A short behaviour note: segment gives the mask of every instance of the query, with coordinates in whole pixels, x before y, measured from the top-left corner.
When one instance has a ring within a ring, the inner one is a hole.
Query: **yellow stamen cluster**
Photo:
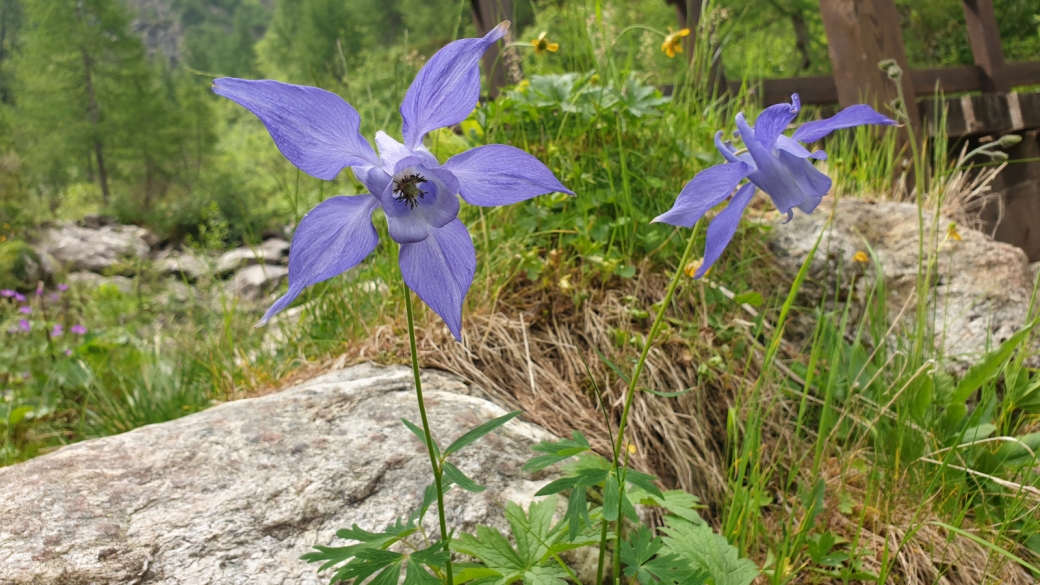
[[[549,42],[546,38],[547,32],[543,30],[537,38],[530,41],[535,50],[535,54],[543,54],[547,51],[552,52],[556,52],[559,48],[559,44],[554,42]]]
[[[684,268],[684,273],[689,277],[693,279],[698,269],[699,270],[703,263],[703,259],[698,259],[700,260],[695,260],[687,264]],[[709,274],[711,269],[709,268],[704,275]]]
[[[677,54],[683,52],[681,41],[682,39],[690,34],[690,30],[685,28],[678,31],[669,33],[662,42],[661,49],[669,58],[673,58]]]

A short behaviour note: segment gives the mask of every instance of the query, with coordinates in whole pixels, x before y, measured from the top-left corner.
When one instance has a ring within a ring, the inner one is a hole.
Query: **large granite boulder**
[[[334,532],[355,523],[368,530],[380,529],[417,508],[431,473],[424,446],[401,425],[401,416],[419,422],[410,368],[363,365],[333,372],[283,392],[223,404],[172,422],[143,427],[124,434],[75,444],[0,471],[0,584],[38,584],[319,584],[328,580],[298,558],[314,545],[341,544]],[[533,442],[552,438],[546,431],[515,419],[459,454],[455,464],[488,489],[478,495],[454,490],[448,494],[447,519],[456,530],[472,530],[477,522],[505,528],[502,505],[507,500],[526,502],[549,478],[530,477],[519,472]],[[424,389],[433,432],[443,443],[455,439],[467,429],[505,413],[499,406],[465,393],[469,389],[455,378],[435,372],[424,373]],[[427,515],[426,527],[435,534],[436,513]]]
[[[288,278],[289,268],[277,265],[259,264],[252,264],[237,271],[227,285],[227,291],[248,301],[261,301],[283,281]]]
[[[141,227],[107,224],[87,223],[83,226],[69,223],[48,228],[39,234],[34,248],[43,261],[45,271],[52,272],[60,270],[102,272],[123,261],[146,258],[150,250],[150,243],[156,239],[150,232]]]
[[[957,226],[955,235],[947,232],[952,220],[939,220],[937,240],[939,244],[933,279],[933,308],[937,316],[933,336],[940,341],[952,367],[957,370],[1009,337],[1025,324],[1035,276],[1023,251],[1011,245],[993,240],[984,234],[963,226]],[[888,309],[894,317],[915,292],[917,282],[920,233],[917,207],[913,204],[897,202],[871,202],[847,197],[838,202],[832,225],[824,235],[811,265],[803,292],[814,297],[821,297],[825,290],[831,298],[839,278],[845,290],[863,298],[874,274],[875,266],[855,260],[856,252],[874,249],[889,292]],[[811,215],[797,214],[794,220],[773,230],[770,245],[781,267],[791,274],[796,274],[827,222],[832,206],[826,204]],[[913,320],[913,305],[903,319],[907,325]],[[926,214],[926,224],[932,225],[931,213]]]

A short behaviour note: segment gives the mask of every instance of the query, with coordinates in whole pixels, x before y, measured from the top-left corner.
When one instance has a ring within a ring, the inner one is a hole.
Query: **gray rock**
[[[960,369],[990,348],[1006,339],[1024,325],[1034,280],[1025,253],[1016,247],[992,240],[983,233],[958,225],[960,240],[946,237],[951,220],[939,219],[938,260],[933,279],[937,318],[934,333],[937,345],[942,343],[953,368]],[[913,294],[917,281],[919,242],[918,211],[914,204],[893,202],[873,202],[845,197],[838,204],[831,229],[824,235],[810,268],[803,292],[818,299],[826,288],[831,297],[839,275],[847,293],[856,282],[854,293],[863,298],[875,269],[871,262],[865,265],[854,260],[855,253],[872,248],[878,256],[889,293],[888,309],[894,317]],[[795,275],[827,222],[830,206],[823,206],[811,215],[798,214],[788,225],[778,225],[772,232],[770,245],[781,267]],[[913,319],[913,309],[910,305],[904,323]]]
[[[159,270],[168,275],[185,278],[192,282],[200,280],[211,273],[210,265],[205,259],[190,251],[170,252],[157,258],[157,266]]]
[[[128,294],[134,290],[134,283],[133,279],[121,275],[107,276],[100,275],[94,272],[84,271],[77,271],[69,274],[67,277],[68,282],[89,288],[94,289],[107,285],[113,286],[123,293]]]
[[[230,250],[221,255],[216,262],[215,273],[225,275],[245,266],[257,264],[278,264],[287,262],[289,244],[284,240],[276,238],[264,242],[260,247],[241,247]]]
[[[1034,281],[1035,282],[1040,276],[1040,261],[1030,264],[1030,272]]]
[[[276,265],[254,264],[238,270],[228,285],[228,291],[248,301],[259,301],[264,299],[266,295],[275,289],[288,275],[288,268]]]
[[[125,434],[79,443],[0,471],[0,583],[185,584],[327,584],[328,575],[318,577],[315,566],[298,560],[315,545],[343,545],[334,532],[355,523],[366,530],[379,530],[417,507],[431,475],[426,448],[403,427],[398,417],[419,421],[409,368],[362,365],[331,373],[284,392],[223,404],[172,422],[143,427]],[[507,500],[525,503],[552,478],[527,478],[519,472],[533,442],[552,438],[545,430],[516,420],[458,454],[455,464],[488,489],[478,495],[454,490],[447,495],[447,521],[457,530],[472,530],[477,522],[505,529],[502,505]],[[455,378],[435,372],[424,373],[424,391],[434,434],[445,444],[473,426],[505,413],[492,403],[462,393],[468,389]],[[427,515],[425,527],[435,535],[436,512]]]
[[[134,226],[112,225],[100,225],[96,228],[84,227],[73,224],[65,224],[46,229],[39,237],[34,249],[41,258],[48,258],[42,264],[45,269],[57,270],[53,263],[65,269],[74,271],[82,270],[100,273],[124,260],[146,258],[150,249],[148,241],[152,235],[143,228]]]

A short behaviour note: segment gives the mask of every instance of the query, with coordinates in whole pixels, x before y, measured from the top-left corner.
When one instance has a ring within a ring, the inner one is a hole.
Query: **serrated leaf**
[[[522,572],[526,567],[507,539],[496,529],[484,526],[477,526],[477,536],[462,533],[452,543],[453,548],[457,551],[474,557],[482,561],[487,567],[500,573],[505,577]]]
[[[445,451],[445,457],[460,450],[486,435],[521,414],[521,411],[517,410],[482,424],[469,431],[454,441]]]
[[[568,524],[568,533],[571,540],[576,539],[583,526],[592,523],[589,516],[585,488],[583,487],[576,487],[571,491],[565,516],[565,520]]]
[[[403,585],[441,585],[441,580],[428,572],[423,566],[413,558],[408,558],[406,574]]]
[[[464,490],[475,493],[480,493],[487,488],[478,484],[467,476],[462,471],[452,464],[448,462],[443,462],[442,469],[447,477]]]
[[[531,568],[524,572],[523,577],[524,585],[567,585],[567,574],[562,568],[556,565],[550,566],[536,566]]]
[[[464,567],[460,568],[457,566],[455,568],[460,570],[454,576],[454,581],[458,584],[470,582],[479,583],[489,581],[499,581],[502,577],[501,573],[489,568],[480,566]]]
[[[703,569],[696,569],[677,555],[669,554],[657,556],[653,559],[645,563],[642,567],[667,585],[702,585],[708,582],[709,576],[708,572]]]
[[[655,538],[645,525],[640,525],[637,530],[621,543],[621,560],[624,565],[624,574],[629,577],[635,577],[644,585],[655,585],[655,580],[651,571],[642,566],[651,560],[664,545],[659,537]]]
[[[587,440],[579,431],[574,431],[571,439],[564,439],[556,442],[544,441],[532,446],[532,450],[538,452],[547,454],[531,458],[524,466],[523,471],[538,471],[582,453],[590,450],[590,446]]]
[[[667,552],[678,556],[680,560],[685,561],[695,570],[703,570],[707,572],[716,585],[750,585],[759,574],[759,568],[748,559],[740,558],[738,550],[734,547],[722,536],[716,533],[706,524],[696,525],[681,521],[668,523],[664,530],[667,535],[663,540]]]
[[[370,583],[382,585],[395,585],[400,576],[400,571],[404,558],[401,554],[390,551],[365,547],[357,551],[354,558],[348,562],[334,574],[333,581],[342,580],[356,580],[360,582],[378,574]]]
[[[530,504],[529,513],[525,515],[523,509],[515,503],[509,502],[506,506],[506,517],[512,529],[518,554],[522,562],[527,566],[534,566],[542,561],[554,539],[552,535],[552,520],[556,507],[556,498],[552,497]]]
[[[421,442],[425,446],[429,449],[429,445],[427,443],[425,433],[423,430],[406,419],[402,417],[400,420]],[[438,460],[441,459],[441,453],[438,445],[435,439],[433,439],[433,450]]]

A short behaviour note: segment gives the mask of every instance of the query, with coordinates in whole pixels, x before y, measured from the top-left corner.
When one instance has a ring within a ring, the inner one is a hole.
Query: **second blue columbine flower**
[[[493,144],[478,147],[452,157],[442,165],[422,143],[426,133],[464,121],[478,101],[480,88],[479,60],[488,47],[503,37],[510,23],[503,22],[482,38],[461,39],[444,46],[422,67],[406,94],[400,109],[403,120],[403,144],[381,131],[374,136],[379,155],[360,134],[360,118],[356,110],[336,94],[314,87],[291,85],[269,80],[215,79],[213,91],[249,109],[264,123],[282,154],[299,169],[320,179],[331,180],[346,166],[369,191],[366,195],[333,197],[317,205],[301,221],[294,234],[289,259],[289,290],[263,315],[260,325],[288,306],[308,286],[331,278],[357,265],[374,250],[379,240],[370,215],[379,206],[387,218],[390,237],[400,245],[399,264],[406,285],[443,319],[454,336],[461,340],[462,303],[475,275],[475,250],[466,226],[457,218],[460,208],[459,195],[470,205],[495,206],[510,204],[551,192],[573,193],[565,188],[545,165],[526,152],[510,146]]]
[[[812,165],[809,159],[824,160],[828,157],[822,149],[811,152],[801,143],[813,143],[836,130],[864,125],[896,125],[895,121],[862,104],[846,108],[831,118],[802,124],[789,138],[782,133],[798,115],[800,108],[799,96],[795,93],[790,104],[778,104],[765,109],[758,117],[754,128],[749,126],[742,113],[738,113],[735,120],[744,149],[738,151],[730,141],[723,141],[723,131],[716,132],[715,146],[727,162],[703,170],[684,186],[671,209],[653,220],[680,227],[691,227],[711,209],[732,195],[730,202],[713,220],[708,228],[704,258],[694,277],[700,279],[718,259],[733,237],[742,216],[757,188],[765,192],[780,212],[791,218],[795,207],[805,213],[811,213],[830,189],[832,180]],[[745,178],[748,182],[737,188]]]

